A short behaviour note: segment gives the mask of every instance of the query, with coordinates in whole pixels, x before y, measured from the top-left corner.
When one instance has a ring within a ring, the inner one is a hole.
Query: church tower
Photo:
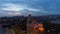
[[[29,16],[27,18],[27,34],[31,33],[30,32],[29,29],[30,31],[30,24],[29,26],[30,22],[31,24],[32,18],[30,13]]]

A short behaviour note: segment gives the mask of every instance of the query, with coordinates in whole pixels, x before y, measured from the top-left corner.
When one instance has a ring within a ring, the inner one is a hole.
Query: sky
[[[59,15],[60,13],[60,0],[0,0],[0,16],[12,16],[23,15],[27,16],[25,15],[31,14],[36,16],[37,15]]]

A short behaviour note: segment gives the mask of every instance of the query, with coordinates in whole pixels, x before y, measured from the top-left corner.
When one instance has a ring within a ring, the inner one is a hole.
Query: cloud
[[[25,8],[22,8],[22,6],[10,3],[6,4],[4,4],[5,6],[6,7],[1,9],[3,10],[12,11],[19,11]]]
[[[8,13],[8,15],[13,16],[22,15],[22,13]]]
[[[60,12],[60,0],[3,0],[5,1],[1,0],[0,1],[4,1],[2,2],[0,2],[1,6],[0,4],[0,10],[1,8],[0,12],[2,9],[3,12],[8,13],[8,12],[13,13],[19,13],[22,14],[20,13],[27,14],[25,13],[29,14],[27,13],[36,14],[56,14],[54,13],[59,14]],[[26,9],[27,9],[27,10],[26,11]]]
[[[5,7],[1,9],[3,10],[14,11],[21,11],[19,10],[27,9],[33,11],[40,11],[38,9],[32,8],[29,7],[25,5],[21,5],[11,3],[5,4],[4,5]]]
[[[0,11],[8,12],[6,13],[9,15],[18,15],[24,13],[24,14],[28,13],[32,12],[30,13],[35,12],[41,11],[38,9],[32,8],[25,5],[20,4],[20,5],[12,3],[8,3],[6,4],[7,3],[3,4],[5,6],[3,7],[2,7]],[[28,11],[25,11],[26,10]]]

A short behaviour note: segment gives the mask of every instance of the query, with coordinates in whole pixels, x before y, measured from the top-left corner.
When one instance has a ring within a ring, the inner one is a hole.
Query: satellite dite
[[[43,34],[45,29],[44,28],[43,26],[45,26],[40,22],[41,23],[37,23],[37,19],[36,18],[32,19],[31,15],[29,15],[27,21],[27,34]]]

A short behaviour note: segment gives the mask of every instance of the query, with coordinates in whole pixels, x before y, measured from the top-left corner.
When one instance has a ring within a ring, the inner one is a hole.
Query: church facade
[[[36,19],[32,19],[31,16],[32,15],[30,15],[27,20],[28,21],[27,24],[27,34],[43,34],[45,29],[44,29],[43,25],[44,26],[41,22],[39,23],[38,24]],[[30,19],[31,19],[32,20],[30,20]],[[31,24],[30,22],[31,21]]]

